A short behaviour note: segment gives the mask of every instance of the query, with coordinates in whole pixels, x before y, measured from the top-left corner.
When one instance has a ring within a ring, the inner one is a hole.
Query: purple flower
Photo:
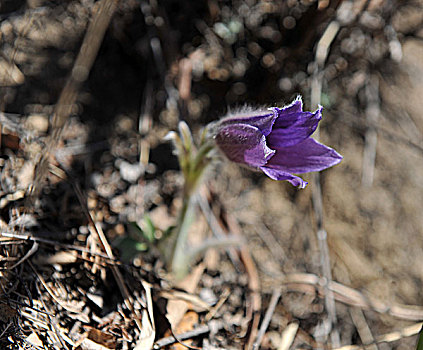
[[[307,185],[306,181],[292,173],[298,174],[326,169],[340,162],[342,158],[336,151],[316,141],[310,137],[316,129],[321,118],[322,107],[318,108],[314,113],[302,111],[302,97],[298,97],[291,105],[281,108],[273,107],[268,110],[245,110],[231,115],[223,119],[217,124],[214,135],[217,146],[231,161],[259,169],[272,179],[279,180],[286,180],[295,186],[303,188]]]

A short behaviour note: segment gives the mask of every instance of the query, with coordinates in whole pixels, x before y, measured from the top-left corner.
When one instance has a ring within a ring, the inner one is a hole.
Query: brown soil
[[[182,348],[183,344],[165,345],[173,333],[183,337],[188,345],[208,349],[250,349],[255,341],[264,349],[360,349],[413,349],[423,318],[422,290],[423,230],[423,118],[421,112],[423,89],[422,1],[196,1],[29,1],[4,1],[0,5],[0,89],[1,117],[0,268],[0,349],[127,349]],[[310,183],[303,191],[225,161],[218,162],[209,174],[200,198],[208,211],[199,211],[191,232],[191,244],[198,244],[211,235],[210,220],[225,234],[239,234],[247,244],[239,248],[211,249],[195,262],[184,284],[173,283],[159,250],[161,238],[175,221],[180,204],[183,179],[170,145],[162,139],[184,119],[196,133],[206,124],[224,115],[228,109],[244,105],[284,105],[301,93],[306,109],[312,109],[315,77],[320,78],[324,111],[319,138],[345,156],[341,164],[320,174],[323,215],[319,217],[318,185],[309,174],[304,175]],[[339,24],[335,38],[327,39],[329,24]],[[318,52],[327,43],[328,51],[322,63]],[[144,237],[135,227],[135,222],[145,231]],[[153,231],[152,243],[145,237]],[[329,264],[331,277],[323,265]],[[319,241],[325,231],[328,239]]]

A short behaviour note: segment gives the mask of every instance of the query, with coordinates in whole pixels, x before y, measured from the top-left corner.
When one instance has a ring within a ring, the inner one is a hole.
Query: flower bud
[[[307,112],[302,110],[302,101],[299,97],[291,104],[282,108],[274,107],[267,109],[246,109],[230,115],[218,122],[214,129],[214,138],[218,147],[229,160],[251,167],[259,169],[272,179],[279,180],[286,180],[303,189],[308,183],[294,174],[298,174],[315,171],[320,171],[337,164],[342,160],[342,156],[334,150],[314,140],[311,136],[316,129],[321,118],[322,106],[314,112]]]

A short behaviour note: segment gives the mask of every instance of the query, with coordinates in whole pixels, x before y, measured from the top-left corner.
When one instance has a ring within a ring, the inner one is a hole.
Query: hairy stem
[[[187,252],[187,241],[189,229],[193,220],[194,209],[193,200],[192,202],[191,197],[188,193],[184,193],[183,203],[177,225],[174,232],[175,238],[174,247],[172,250],[172,255],[170,267],[176,279],[180,279],[184,277],[188,272],[189,266],[189,259],[190,255]]]

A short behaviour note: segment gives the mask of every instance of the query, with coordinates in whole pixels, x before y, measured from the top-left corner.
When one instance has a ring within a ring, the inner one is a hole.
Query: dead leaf
[[[25,162],[17,175],[19,183],[20,188],[25,189],[29,187],[32,183],[34,178],[35,168],[36,164],[32,161],[31,162],[30,160]]]
[[[2,209],[11,202],[19,200],[25,197],[25,190],[17,190],[16,192],[8,194],[0,199],[0,209]]]
[[[4,148],[10,149],[14,151],[21,149],[20,148],[20,137],[15,134],[11,133],[7,133],[5,132],[1,134],[1,147]]]
[[[23,84],[25,80],[25,78],[23,74],[17,66],[13,62],[9,62],[3,58],[0,58],[0,86],[14,86]]]
[[[88,326],[83,326],[87,330],[81,338],[75,345],[74,348],[79,348],[85,350],[85,349],[96,350],[102,350],[115,349],[117,344],[115,336],[104,332],[98,329]]]
[[[75,263],[77,260],[77,252],[75,251],[62,251],[52,255],[41,255],[37,256],[34,260],[36,264],[45,265],[49,265],[56,264],[63,265]]]
[[[194,329],[196,324],[198,324],[199,318],[197,313],[193,311],[188,311],[184,316],[178,326],[174,331],[174,333],[179,334],[189,331],[193,330]],[[175,343],[172,347],[172,349],[177,350],[185,350],[186,348],[187,347],[179,343]],[[185,339],[184,344],[191,345],[192,340],[186,340]]]
[[[35,347],[42,347],[45,345],[39,337],[37,333],[33,332],[25,339],[26,342]]]
[[[161,291],[160,296],[168,300],[175,300],[186,301],[188,304],[188,308],[197,312],[202,312],[211,310],[210,309],[210,305],[203,300],[198,296],[197,295],[185,292],[177,291]]]
[[[155,335],[155,327],[153,311],[153,307],[151,295],[151,285],[145,281],[141,281],[146,293],[147,308],[142,311],[142,327],[140,337],[134,349],[135,350],[151,350],[154,343]]]
[[[181,300],[169,300],[167,307],[167,312],[166,316],[172,327],[172,329],[176,329],[176,328],[188,309],[189,304],[185,301]],[[191,272],[185,279],[178,283],[178,287],[184,290],[189,293],[194,293],[195,290],[200,280],[204,270],[204,264],[200,264],[191,271]]]

